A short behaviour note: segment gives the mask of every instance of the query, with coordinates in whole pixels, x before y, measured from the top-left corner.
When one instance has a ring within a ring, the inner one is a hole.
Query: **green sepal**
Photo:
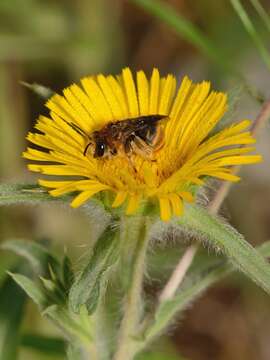
[[[62,273],[63,285],[66,291],[69,291],[74,281],[75,276],[73,271],[72,264],[68,256],[66,255],[65,255],[62,262]]]
[[[42,309],[47,306],[48,302],[48,300],[46,296],[40,287],[33,281],[27,277],[23,275],[19,274],[16,274],[9,272],[8,273],[14,280],[41,309]]]

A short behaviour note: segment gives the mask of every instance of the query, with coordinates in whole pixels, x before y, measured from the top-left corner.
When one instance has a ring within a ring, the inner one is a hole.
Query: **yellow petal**
[[[137,80],[138,94],[138,98],[140,111],[140,115],[148,115],[149,113],[149,84],[144,72],[143,71],[139,71],[138,73],[137,71]]]
[[[161,219],[166,222],[167,221],[169,221],[171,217],[171,209],[169,199],[166,197],[159,197],[160,211]]]
[[[158,112],[159,114],[163,114],[167,115],[169,112],[171,103],[174,96],[176,84],[176,80],[175,79],[172,75],[168,75],[165,81],[160,94],[160,98]]]
[[[78,85],[74,84],[73,83],[70,88],[71,91],[81,104],[88,113],[91,120],[91,127],[94,127],[98,125],[98,121],[100,117],[99,114],[98,110],[96,109],[94,104],[82,89]],[[89,129],[89,133],[91,130],[92,129]]]
[[[100,128],[105,124],[112,120],[113,120],[113,115],[111,110],[100,88],[96,82],[92,77],[88,77],[81,80],[83,87],[91,101],[94,104],[96,113],[98,117],[96,120],[99,125]]]
[[[123,118],[123,119],[127,119],[129,117],[129,113],[127,101],[124,91],[120,83],[112,76],[108,76],[107,79],[108,83],[109,83],[114,94],[118,102],[118,103],[122,110]]]
[[[158,106],[159,90],[160,78],[159,73],[157,69],[153,69],[153,70],[150,82],[150,90],[149,109],[149,114],[151,114],[153,115],[158,113]]]
[[[183,203],[179,196],[177,194],[173,193],[169,195],[169,199],[171,203],[173,212],[175,216],[181,216],[183,213]]]
[[[190,192],[186,191],[181,191],[183,192],[179,192],[179,196],[185,200],[186,201],[190,203],[194,202],[194,198],[192,194]]]
[[[134,118],[139,116],[138,100],[137,97],[136,89],[132,74],[129,68],[125,68],[124,70],[123,68],[122,75],[123,83],[125,91],[125,97],[126,95],[129,110],[129,114],[131,118]]]
[[[185,134],[186,129],[192,118],[200,108],[204,102],[208,95],[210,87],[210,82],[203,82],[193,87],[193,91],[189,95],[185,104],[182,112],[179,117],[176,125],[174,130],[175,132],[173,137],[170,143],[170,147],[177,147],[180,153],[181,151],[181,147],[185,140],[186,139]],[[207,119],[202,119],[205,121]]]
[[[92,129],[93,125],[93,121],[89,114],[86,110],[82,105],[81,103],[73,93],[70,88],[66,88],[63,92],[65,97],[70,105],[76,113],[76,124],[87,133]]]
[[[61,187],[72,184],[75,181],[52,181],[40,179],[41,180],[38,180],[39,185],[50,188],[56,188]]]
[[[116,208],[122,205],[125,201],[127,197],[127,193],[123,191],[119,191],[116,195],[114,201],[112,205],[113,208]]]
[[[76,196],[72,202],[71,201],[71,206],[74,208],[76,208],[82,205],[90,199],[94,194],[98,192],[99,191],[94,192],[90,190],[91,191],[85,191]]]
[[[58,129],[65,133],[71,138],[78,144],[80,148],[85,145],[85,140],[83,136],[71,127],[73,126],[69,124],[63,120],[56,114],[54,112],[50,112],[50,114],[54,122],[57,126]],[[44,119],[44,117],[39,117],[42,119]]]
[[[138,194],[132,194],[129,199],[128,204],[126,211],[127,216],[128,215],[132,215],[131,214],[135,213],[139,206],[140,200],[140,195]]]
[[[124,115],[116,97],[113,91],[112,90],[110,85],[106,78],[102,75],[98,75],[97,80],[100,87],[111,109],[113,116],[114,120],[118,120],[118,121],[124,118]]]

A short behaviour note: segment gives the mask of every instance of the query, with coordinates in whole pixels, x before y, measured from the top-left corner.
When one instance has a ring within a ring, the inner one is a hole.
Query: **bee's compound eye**
[[[104,155],[106,148],[106,144],[103,142],[97,142],[96,144],[95,153],[94,151],[94,156],[95,158],[102,157]]]

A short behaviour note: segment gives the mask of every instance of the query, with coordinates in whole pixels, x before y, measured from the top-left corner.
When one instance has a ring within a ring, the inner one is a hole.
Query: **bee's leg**
[[[117,149],[116,148],[113,148],[109,151],[112,153],[110,154],[114,156],[117,155]]]
[[[129,167],[130,165],[131,169],[133,169],[136,174],[138,172],[136,168],[136,165],[132,156],[130,155],[132,154],[128,154],[127,156]]]
[[[137,172],[137,170],[134,162],[132,156],[132,143],[134,139],[134,135],[132,134],[133,135],[128,138],[127,138],[122,148],[122,152],[125,156],[125,158],[127,158],[129,166],[133,169],[136,174]]]
[[[152,140],[151,144],[153,148],[154,153],[155,152],[162,148],[164,145],[165,141],[164,136],[164,132],[160,125],[156,128],[156,132]]]
[[[135,153],[145,159],[151,160],[152,154],[153,154],[153,150],[152,146],[148,144],[138,136],[134,136],[134,137],[131,143],[131,147],[134,153]]]

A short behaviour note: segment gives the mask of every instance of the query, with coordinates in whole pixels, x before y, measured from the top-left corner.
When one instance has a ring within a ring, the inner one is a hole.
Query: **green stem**
[[[136,246],[133,255],[132,267],[130,277],[130,282],[127,291],[124,306],[124,313],[120,327],[118,339],[118,345],[114,359],[117,360],[127,360],[132,359],[136,351],[134,339],[131,338],[136,335],[136,331],[138,327],[141,317],[143,308],[142,299],[143,282],[144,276],[146,254],[148,242],[146,219],[142,217]]]

